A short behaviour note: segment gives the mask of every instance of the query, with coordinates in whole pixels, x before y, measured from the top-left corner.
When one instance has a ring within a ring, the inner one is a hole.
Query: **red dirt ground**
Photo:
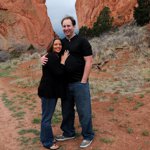
[[[93,143],[85,150],[150,150],[150,85],[149,80],[148,82],[141,86],[139,91],[124,95],[117,92],[112,92],[106,91],[97,93],[96,95],[92,96],[93,124],[94,129],[95,133],[95,137]],[[24,118],[20,120],[12,116],[13,112],[5,106],[2,100],[0,102],[0,121],[1,119],[0,128],[0,150],[44,150],[38,139],[36,143],[32,143],[27,141],[23,143],[20,142],[21,135],[17,134],[20,129],[35,129],[40,130],[40,124],[33,124],[32,121],[34,117],[40,117],[41,110],[40,107],[40,101],[36,94],[37,86],[33,87],[27,87],[23,88],[19,87],[15,84],[9,84],[15,79],[11,77],[0,77],[0,94],[5,92],[11,100],[15,95],[25,92],[29,94],[34,94],[35,104],[33,109],[27,108],[31,106],[32,102],[27,102],[22,104],[23,108],[22,109],[26,112]],[[126,50],[117,55],[119,56],[115,59],[111,60],[104,66],[102,71],[96,70],[92,70],[90,77],[99,79],[103,81],[109,80],[113,81],[117,80],[114,74],[125,69],[124,65],[125,66],[129,64],[130,56]],[[32,77],[34,80],[40,77],[41,74],[39,70],[33,70],[35,64],[39,63],[36,59],[31,61],[23,63],[12,73],[22,78],[27,77]],[[76,115],[75,127],[76,127],[78,135],[76,139],[64,142],[57,143],[61,146],[60,150],[80,150],[79,146],[82,140],[82,136],[80,135],[81,129],[78,120],[78,116]],[[61,133],[60,127],[60,122],[53,125],[54,133],[55,135]],[[149,64],[141,64],[141,69],[144,67],[149,69]],[[135,107],[138,102],[141,102],[143,105],[139,107]],[[100,97],[105,97],[105,101],[99,101]],[[30,139],[34,138],[32,134],[27,134]],[[14,105],[21,105],[18,101]],[[131,62],[134,63],[137,61],[136,59]]]

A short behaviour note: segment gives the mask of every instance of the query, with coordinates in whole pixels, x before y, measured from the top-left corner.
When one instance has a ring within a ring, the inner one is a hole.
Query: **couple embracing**
[[[74,125],[75,115],[75,111],[74,107],[76,106],[77,111],[82,129],[83,140],[80,145],[81,148],[84,148],[90,145],[93,141],[94,135],[92,124],[91,100],[88,79],[92,65],[92,51],[91,46],[87,40],[87,39],[81,37],[75,34],[75,30],[76,22],[74,18],[70,16],[66,16],[68,17],[63,18],[61,22],[62,28],[65,35],[64,39],[55,38],[50,45],[47,50],[48,54],[41,57],[41,61],[43,65],[42,68],[42,72],[43,72],[39,87],[38,88],[38,94],[41,99],[42,108],[42,112],[41,129],[40,138],[41,142],[45,148],[52,149],[58,149],[59,147],[55,141],[63,141],[73,139],[75,138],[75,130]],[[54,137],[51,125],[51,121],[55,108],[58,98],[61,98],[62,115],[62,119],[61,128],[64,134]]]

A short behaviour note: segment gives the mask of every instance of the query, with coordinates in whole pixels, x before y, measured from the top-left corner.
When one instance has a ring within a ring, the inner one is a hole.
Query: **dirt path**
[[[11,117],[11,114],[9,110],[5,107],[3,101],[2,103],[2,98],[0,98],[0,135],[1,133],[0,138],[0,149],[3,150],[19,150],[19,143],[17,141],[18,134],[17,133],[16,126],[17,122],[16,122],[15,118]],[[2,81],[0,79],[0,96],[4,91],[3,85],[4,86]]]
[[[92,97],[92,115],[95,137],[93,143],[85,150],[149,150],[150,144],[150,102],[149,104],[150,94],[149,63],[137,64],[137,59],[128,58],[128,53],[123,52],[116,58],[121,58],[112,60],[104,66],[102,71],[93,70],[90,77]],[[42,147],[39,138],[40,126],[41,112],[40,108],[41,104],[37,95],[37,85],[33,83],[33,87],[29,86],[29,82],[25,82],[25,84],[20,84],[15,80],[22,81],[27,81],[28,77],[32,77],[36,82],[36,79],[40,78],[40,69],[35,70],[38,63],[34,60],[34,61],[22,63],[12,74],[16,76],[16,78],[11,78],[4,77],[0,78],[0,135],[0,150],[47,150]],[[76,114],[75,126],[77,133],[77,137],[73,140],[57,143],[61,146],[60,150],[81,150],[79,146],[82,140],[81,129],[78,119],[78,115]],[[53,126],[54,134],[56,135],[61,133],[60,127],[61,121],[61,113],[59,110],[55,116]],[[14,110],[10,110],[11,107],[5,105],[3,93],[7,95],[9,100],[8,102],[12,100],[13,104]],[[20,115],[14,117],[16,114]],[[21,134],[18,134],[19,130]]]

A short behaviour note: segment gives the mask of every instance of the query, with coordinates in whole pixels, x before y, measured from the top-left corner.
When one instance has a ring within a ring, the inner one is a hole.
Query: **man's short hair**
[[[71,20],[73,26],[77,25],[76,24],[76,23],[75,19],[71,16],[68,16],[64,17],[61,21],[61,25],[63,25],[63,21],[69,19]]]

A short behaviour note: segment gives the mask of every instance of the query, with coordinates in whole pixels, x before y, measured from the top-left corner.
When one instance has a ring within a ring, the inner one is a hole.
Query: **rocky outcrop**
[[[0,50],[10,52],[17,49],[18,50],[26,50],[31,47],[34,47],[40,49],[47,47],[48,44],[52,38],[53,34],[53,31],[52,26],[48,17],[47,10],[45,3],[45,0],[0,0]]]
[[[133,18],[133,9],[137,4],[137,0],[88,0],[77,0],[76,3],[76,11],[78,19],[78,22],[79,28],[83,26],[92,27],[94,22],[95,22],[100,12],[105,6],[109,7],[111,11],[111,15],[113,16],[114,20],[114,24],[118,26],[119,26],[128,22],[132,20]]]

